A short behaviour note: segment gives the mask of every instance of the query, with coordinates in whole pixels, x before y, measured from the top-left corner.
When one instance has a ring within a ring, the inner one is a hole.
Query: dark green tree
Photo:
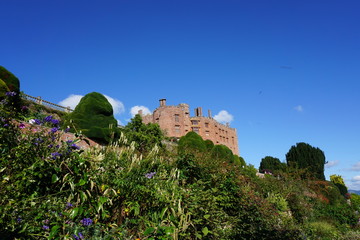
[[[144,124],[140,115],[136,114],[131,120],[124,128],[124,132],[130,142],[135,142],[137,149],[141,152],[147,152],[151,150],[155,145],[162,147],[162,140],[164,139],[164,135],[160,128],[158,124],[150,123]]]
[[[262,173],[264,173],[266,169],[267,170],[271,171],[273,173],[278,171],[282,171],[285,170],[286,165],[282,163],[281,162],[278,158],[273,157],[269,156],[265,156],[267,157],[262,158],[260,163],[259,172]]]
[[[16,93],[11,97],[11,104],[15,109],[17,112],[20,108],[21,103],[20,90],[20,82],[18,78],[13,74],[5,68],[2,66],[0,66],[0,99],[4,98],[7,91],[8,92],[12,92]]]
[[[246,163],[243,157],[235,155],[233,155],[234,159],[234,163],[238,166],[242,167],[246,166]]]
[[[287,165],[290,167],[294,167],[300,169],[305,169],[308,175],[308,176],[312,177],[316,179],[325,180],[324,171],[324,166],[326,162],[324,152],[320,149],[312,146],[306,143],[301,142],[296,144],[296,146],[292,146],[286,156]],[[302,176],[305,177],[307,176]]]
[[[9,90],[18,93],[20,92],[20,82],[18,78],[13,74],[12,73],[2,66],[0,66],[0,80],[1,78],[3,82],[5,82]]]
[[[205,142],[200,135],[199,136],[196,132],[190,131],[192,132],[188,132],[185,136],[181,137],[179,141],[178,148],[179,153],[189,152],[194,153],[205,153],[207,150],[207,146]]]
[[[220,160],[226,161],[231,163],[234,161],[234,157],[232,152],[227,146],[223,145],[216,145],[212,148],[211,155],[212,157],[217,159]]]
[[[113,109],[111,105],[105,97],[101,94],[96,92],[92,92],[84,96],[74,110],[74,111],[67,116],[64,123],[65,126],[75,127],[74,131],[81,131],[84,135],[93,140],[101,144],[108,144],[112,138],[113,134],[118,135],[117,121],[113,115]]]

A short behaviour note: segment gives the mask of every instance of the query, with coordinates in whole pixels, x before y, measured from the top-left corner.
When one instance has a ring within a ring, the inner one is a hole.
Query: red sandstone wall
[[[239,155],[238,141],[236,129],[227,126],[219,123],[211,117],[195,116],[197,117],[190,117],[189,110],[189,106],[186,104],[180,104],[177,106],[166,106],[166,103],[163,99],[160,103],[160,107],[154,110],[153,114],[142,116],[144,123],[158,123],[161,129],[165,131],[166,136],[180,138],[190,131],[196,131],[204,140],[211,140],[215,144],[222,144],[230,148],[233,152],[235,154]],[[202,110],[200,108],[200,116]]]

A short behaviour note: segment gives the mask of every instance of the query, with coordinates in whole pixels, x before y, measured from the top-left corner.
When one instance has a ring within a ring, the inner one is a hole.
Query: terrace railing
[[[74,111],[69,107],[66,107],[44,100],[40,97],[35,97],[28,95],[24,93],[22,93],[21,96],[23,99],[32,101],[40,105],[43,105],[50,108],[61,111],[66,112],[70,112]]]

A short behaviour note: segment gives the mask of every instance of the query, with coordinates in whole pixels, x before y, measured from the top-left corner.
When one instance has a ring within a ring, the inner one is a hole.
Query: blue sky
[[[191,109],[201,106],[204,113],[210,108],[214,116],[226,110],[225,119],[218,116],[219,121],[231,121],[231,126],[237,129],[239,141],[240,154],[247,162],[257,167],[264,156],[274,156],[285,162],[285,155],[292,145],[303,141],[323,150],[329,163],[326,168],[325,174],[328,180],[331,174],[341,175],[351,189],[360,190],[360,93],[360,28],[359,1],[306,0],[302,1],[276,0],[227,1],[175,0],[158,1],[116,0],[97,1],[85,0],[1,0],[0,64],[15,74],[21,80],[21,90],[30,95],[37,96],[54,103],[73,100],[70,95],[83,95],[95,91],[110,96],[116,109],[116,118],[125,125],[131,117],[131,109],[145,108],[152,112],[158,106],[160,98],[166,98],[169,105],[188,103]]]

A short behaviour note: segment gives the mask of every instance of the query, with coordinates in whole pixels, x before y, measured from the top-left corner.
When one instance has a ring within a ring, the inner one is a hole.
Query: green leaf
[[[52,183],[54,183],[58,181],[59,179],[57,175],[55,174],[53,174],[52,177]]]
[[[77,215],[79,211],[79,208],[77,207],[73,209],[72,210],[69,216],[71,219],[74,219]]]
[[[205,237],[209,232],[209,231],[207,227],[204,227],[202,230],[202,232],[204,235]]]
[[[149,228],[148,228],[144,231],[143,235],[144,233],[145,236],[153,233],[155,229],[156,228],[151,227]]]
[[[80,179],[80,180],[77,184],[78,186],[82,186],[82,185],[86,184],[86,180],[82,179]]]
[[[109,198],[102,196],[100,196],[99,201],[101,204],[104,204],[107,200]]]
[[[59,225],[56,225],[52,227],[50,233],[48,240],[49,239],[53,238],[57,233],[59,231],[57,230],[61,227]]]
[[[208,215],[204,215],[204,218],[207,219],[211,216],[207,214]]]

